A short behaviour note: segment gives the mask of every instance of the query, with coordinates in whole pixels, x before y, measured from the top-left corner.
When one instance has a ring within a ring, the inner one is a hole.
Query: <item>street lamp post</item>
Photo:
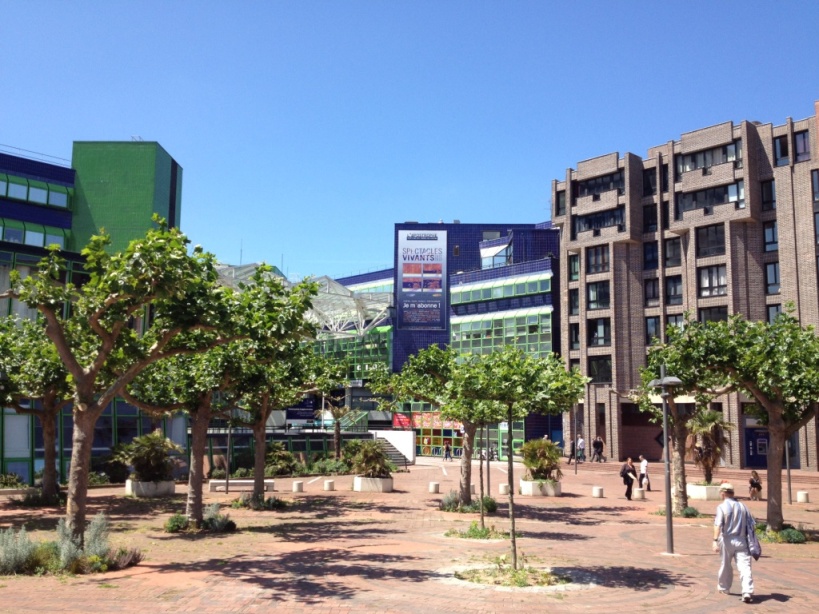
[[[648,385],[655,388],[661,388],[661,392],[663,416],[663,443],[665,460],[664,461],[665,478],[666,520],[667,554],[674,554],[672,512],[671,491],[670,462],[668,416],[668,398],[669,394],[668,389],[681,385],[683,381],[673,376],[666,376],[666,367],[664,363],[660,367],[660,379],[652,380]]]

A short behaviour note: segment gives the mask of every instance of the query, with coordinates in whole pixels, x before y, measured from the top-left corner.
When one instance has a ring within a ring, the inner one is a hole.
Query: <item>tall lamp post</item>
[[[660,379],[652,380],[649,384],[650,387],[661,389],[662,406],[663,416],[663,435],[665,481],[665,494],[666,504],[665,508],[667,541],[667,554],[674,554],[672,512],[670,466],[669,438],[668,419],[668,388],[673,388],[682,384],[682,382],[679,378],[666,375],[666,366],[664,364],[660,366]]]

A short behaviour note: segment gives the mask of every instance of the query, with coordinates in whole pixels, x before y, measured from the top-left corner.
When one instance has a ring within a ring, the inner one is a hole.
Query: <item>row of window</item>
[[[0,235],[3,241],[39,247],[47,247],[54,244],[58,245],[62,250],[66,248],[68,230],[15,220],[0,218]]]
[[[70,198],[73,189],[63,186],[25,178],[0,173],[0,198],[6,198],[30,202],[37,204],[48,205],[64,208],[69,208]]]
[[[730,162],[741,162],[742,158],[742,140],[737,140],[732,143],[714,148],[687,154],[679,155],[675,156],[676,166],[676,176],[678,180],[683,173],[693,171],[699,169],[709,169],[714,166]]]
[[[494,317],[490,316],[485,319],[458,322],[454,320],[451,324],[451,347],[459,353],[473,353],[488,354],[506,345],[518,347],[531,354],[544,356],[552,352],[551,313],[542,313],[510,317]]]
[[[586,284],[586,306],[587,310],[609,309],[610,305],[610,290],[608,281],[600,281]],[[570,315],[577,315],[579,312],[579,289],[569,289],[569,309]]]
[[[808,131],[794,132],[793,139],[794,160],[796,163],[810,160],[810,140]],[[789,139],[787,135],[774,138],[774,157],[776,166],[785,166],[790,164]]]
[[[488,300],[514,297],[549,292],[551,288],[551,279],[540,279],[542,280],[513,282],[487,288],[459,290],[451,290],[451,304],[454,305]]]
[[[686,193],[677,193],[675,201],[675,220],[681,220],[683,212],[703,208],[707,214],[713,213],[713,207],[721,204],[734,203],[736,208],[740,209],[745,207],[744,181],[739,181],[735,183]]]
[[[654,196],[657,192],[657,177],[656,168],[643,169],[643,197]],[[669,188],[669,180],[668,165],[664,163],[661,167],[661,188],[663,193],[668,192]]]
[[[610,318],[596,318],[587,321],[587,345],[590,347],[603,347],[611,345],[611,323]],[[569,326],[569,341],[571,350],[575,350],[580,348],[580,323],[571,323]]]
[[[590,230],[597,230],[608,227],[618,226],[624,229],[625,219],[625,210],[622,205],[614,209],[581,216],[576,216],[572,218],[572,238],[574,239],[578,233]]]

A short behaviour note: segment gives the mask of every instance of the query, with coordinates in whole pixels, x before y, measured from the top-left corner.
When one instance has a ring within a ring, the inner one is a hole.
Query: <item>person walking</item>
[[[620,472],[620,476],[623,480],[624,484],[626,487],[625,495],[628,501],[632,499],[632,491],[634,484],[637,479],[636,469],[630,456],[622,466]]]
[[[753,469],[751,473],[751,477],[749,480],[749,498],[752,500],[761,500],[762,483],[759,474]]]
[[[735,499],[733,486],[729,483],[723,483],[720,487],[722,502],[717,508],[714,524],[712,551],[721,555],[718,577],[718,589],[721,594],[728,594],[733,580],[733,563],[736,563],[741,583],[741,600],[746,603],[752,602],[754,590],[751,562],[751,556],[746,531],[749,523],[755,527],[755,521],[747,507]]]
[[[597,462],[603,462],[603,455],[604,443],[601,437],[599,435],[593,442],[593,453],[592,457],[591,462],[595,462],[595,458]]]
[[[574,440],[570,441],[569,459],[567,464],[571,465],[573,459],[576,461],[575,455],[576,449]]]
[[[648,462],[643,455],[639,456],[640,463],[639,484],[639,488],[644,488],[645,490],[650,492],[650,481],[647,472]]]
[[[452,461],[451,450],[451,444],[449,440],[447,440],[444,444],[444,458],[445,462],[447,460]]]
[[[583,462],[586,460],[585,455],[585,441],[582,436],[578,436],[577,447],[577,462]]]

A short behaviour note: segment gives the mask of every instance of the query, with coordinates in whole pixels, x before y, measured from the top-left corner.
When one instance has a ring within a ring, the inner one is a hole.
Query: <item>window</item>
[[[660,301],[659,282],[657,278],[644,280],[644,302],[646,307],[653,307],[658,306]]]
[[[599,318],[588,321],[587,329],[588,337],[588,344],[590,347],[601,346],[607,346],[611,345],[611,327],[609,318]]]
[[[809,132],[807,131],[794,133],[794,138],[795,162],[800,162],[810,160],[810,147]]]
[[[27,200],[28,192],[28,188],[27,183],[19,183],[15,181],[10,179],[8,189],[8,197],[21,200]]]
[[[763,225],[764,245],[764,252],[777,251],[778,249],[778,236],[777,223],[774,219],[774,221],[765,222]]]
[[[734,162],[741,168],[742,152],[742,144],[740,139],[730,144],[710,149],[683,155],[676,156],[676,169],[678,178],[683,173],[699,169],[703,169],[703,174],[711,174],[706,171],[713,166],[730,162]]]
[[[811,170],[812,187],[813,201],[814,205],[819,204],[819,170]]]
[[[590,247],[586,249],[586,262],[587,274],[600,273],[609,271],[609,245],[602,245],[604,246]]]
[[[593,283],[587,284],[587,309],[591,310],[598,309],[606,309],[610,306],[609,283],[608,281],[602,281]]]
[[[666,277],[666,303],[669,305],[681,305],[683,302],[683,284],[681,275],[672,276]]]
[[[588,375],[591,379],[591,383],[611,383],[612,379],[612,362],[610,356],[597,356],[588,358]]]
[[[660,317],[658,316],[645,317],[646,345],[651,345],[661,340],[661,336],[662,334],[660,326]]]
[[[644,243],[643,268],[645,270],[650,270],[657,269],[659,264],[658,259],[658,243],[655,241]]]
[[[569,278],[570,281],[576,281],[579,279],[580,261],[580,256],[577,254],[572,254],[568,256]]]
[[[579,289],[569,289],[569,311],[570,315],[575,315],[579,314]]]
[[[715,265],[717,266],[702,267],[698,269],[699,292],[699,296],[704,298],[707,297],[727,295],[727,280],[726,265]]]
[[[4,228],[3,235],[3,240],[7,242],[14,243],[23,243],[24,235],[23,229],[13,228],[8,226]]]
[[[580,360],[578,359],[570,359],[569,362],[569,371],[577,370],[579,372],[581,371],[580,364]]]
[[[657,176],[656,169],[652,168],[643,170],[643,191],[642,195],[645,197],[654,195],[657,191]]]
[[[556,192],[556,215],[561,216],[566,214],[566,195],[565,190],[561,190]]]
[[[571,323],[569,326],[569,336],[570,350],[576,350],[580,349],[580,323]]]
[[[774,304],[770,305],[767,305],[767,322],[770,324],[774,322],[774,321],[779,315],[782,311],[781,308],[781,304]]]
[[[705,257],[725,254],[725,247],[724,224],[714,225],[696,228],[696,253],[697,257]]]
[[[663,164],[661,168],[661,188],[662,192],[668,192],[669,188],[669,164]]]
[[[579,233],[590,230],[597,231],[603,228],[617,226],[624,230],[624,206],[620,206],[614,209],[599,212],[583,216],[576,216],[572,218],[573,228],[573,238]]]
[[[778,294],[780,290],[780,279],[779,262],[766,263],[765,277],[766,285],[766,294]]]
[[[664,243],[664,263],[665,267],[681,266],[681,239],[677,237],[675,238],[667,239]]]
[[[675,219],[681,220],[683,212],[703,208],[706,214],[713,213],[713,206],[729,203],[734,203],[737,210],[745,207],[744,181],[739,181],[735,183],[688,193],[677,193],[675,204]]]
[[[671,326],[675,326],[678,328],[682,328],[685,322],[685,318],[683,314],[675,314],[673,315],[668,315],[666,318],[666,328]]]
[[[624,188],[624,174],[622,170],[608,175],[597,177],[579,182],[578,185],[577,195],[580,197],[589,196],[589,195],[596,196],[604,192],[615,190],[622,191]]]
[[[773,180],[761,182],[762,200],[762,210],[772,210],[776,209],[776,198],[775,181]]]
[[[774,138],[775,162],[775,166],[783,166],[789,164],[789,153],[788,140],[787,136],[782,136]]]
[[[501,235],[499,231],[488,231],[484,230],[486,231],[482,231],[482,241],[486,241],[490,240],[499,239]]]
[[[815,236],[815,240],[818,245],[819,245],[819,212],[815,213],[814,214]]]
[[[699,310],[699,319],[701,323],[725,321],[728,319],[728,309],[726,305],[721,307],[715,307],[703,308]]]
[[[657,205],[655,204],[643,206],[643,233],[657,232],[658,228],[658,218]]]

